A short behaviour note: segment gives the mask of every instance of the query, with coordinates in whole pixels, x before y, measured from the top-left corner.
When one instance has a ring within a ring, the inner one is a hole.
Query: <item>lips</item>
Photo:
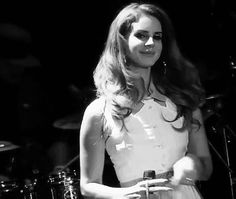
[[[155,52],[153,51],[142,51],[140,52],[142,55],[153,56],[155,55]]]

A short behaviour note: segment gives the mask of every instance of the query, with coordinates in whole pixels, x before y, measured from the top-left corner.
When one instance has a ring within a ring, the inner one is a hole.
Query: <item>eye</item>
[[[137,38],[142,40],[148,38],[147,34],[143,33],[139,33],[141,32],[137,33],[136,32],[135,37],[137,37]]]
[[[153,39],[158,41],[161,40],[162,40],[162,35],[160,34],[155,34],[153,37]]]

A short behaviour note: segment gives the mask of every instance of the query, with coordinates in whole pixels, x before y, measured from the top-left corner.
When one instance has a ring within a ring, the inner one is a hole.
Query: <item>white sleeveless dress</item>
[[[155,170],[157,175],[171,170],[174,163],[186,154],[188,141],[188,131],[184,130],[180,132],[175,129],[181,127],[183,123],[183,118],[179,118],[179,119],[171,123],[176,116],[176,106],[168,99],[166,99],[165,106],[161,105],[155,101],[155,99],[150,97],[144,100],[142,108],[137,113],[129,115],[124,121],[126,127],[121,129],[120,124],[112,119],[105,110],[105,117],[109,120],[109,124],[112,124],[112,129],[113,129],[106,142],[106,149],[110,157],[117,175],[117,177],[120,182],[121,186],[130,186],[143,179],[143,172],[146,170]],[[160,199],[200,199],[201,197],[195,186],[185,185],[180,185],[175,191],[161,192],[158,196],[152,197]]]

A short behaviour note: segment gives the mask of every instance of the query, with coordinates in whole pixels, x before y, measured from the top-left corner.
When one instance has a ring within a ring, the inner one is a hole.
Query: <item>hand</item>
[[[199,163],[200,165],[200,160],[195,156],[191,154],[189,154],[187,155],[176,162],[173,166],[174,174],[172,178],[169,180],[171,180],[171,184],[177,186],[177,185],[187,181],[196,181],[197,177],[197,170]]]
[[[160,191],[165,191],[174,190],[171,188],[166,186],[167,183],[168,185],[169,180],[165,179],[153,179],[149,180],[145,180],[141,181],[134,185],[130,187],[126,187],[128,188],[122,193],[118,195],[114,195],[113,199],[136,199],[141,198],[148,194],[153,193]]]
[[[169,181],[170,180],[164,179],[151,179],[149,180],[144,180],[139,182],[135,185],[133,186],[133,190],[134,190],[139,193],[140,197],[148,194],[153,193],[160,191],[169,191],[173,189],[165,185],[167,185]]]

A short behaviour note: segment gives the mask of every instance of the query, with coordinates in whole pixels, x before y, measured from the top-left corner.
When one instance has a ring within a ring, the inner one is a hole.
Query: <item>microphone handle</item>
[[[155,175],[155,170],[145,170],[143,174],[143,180],[155,179],[156,173]],[[146,191],[146,199],[149,199],[149,188],[148,181],[145,185]]]

